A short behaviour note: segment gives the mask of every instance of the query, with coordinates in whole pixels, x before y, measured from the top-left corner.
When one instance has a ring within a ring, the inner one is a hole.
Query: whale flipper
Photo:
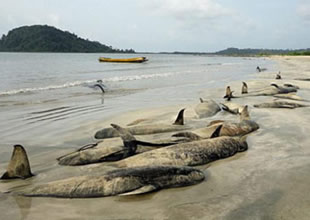
[[[158,190],[158,187],[157,187],[153,185],[147,185],[145,186],[144,186],[133,191],[127,192],[128,193],[119,194],[119,196],[127,196],[136,195],[143,194],[151,192]]]
[[[0,179],[5,179],[24,178],[22,179],[28,178],[34,176],[32,175],[30,166],[26,151],[25,150],[22,145],[14,145],[14,148],[11,159],[8,165],[7,171],[4,173]]]

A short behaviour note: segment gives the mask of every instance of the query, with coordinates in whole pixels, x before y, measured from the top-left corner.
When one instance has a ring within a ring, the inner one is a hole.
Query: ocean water
[[[101,63],[97,61],[100,54],[41,53],[0,53],[0,137],[4,146],[16,143],[26,143],[31,145],[38,142],[50,144],[55,135],[59,138],[71,130],[77,128],[90,120],[98,119],[103,120],[114,115],[133,110],[198,101],[200,91],[208,88],[225,87],[230,81],[245,80],[255,76],[255,69],[257,65],[272,69],[272,61],[261,58],[244,58],[179,55],[147,54],[103,54],[108,57],[123,57],[146,56],[150,61],[138,64],[122,63]],[[98,80],[102,80],[107,89],[104,94],[98,89],[92,87]]]

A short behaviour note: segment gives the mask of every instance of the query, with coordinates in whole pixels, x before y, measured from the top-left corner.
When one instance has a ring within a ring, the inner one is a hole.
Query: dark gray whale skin
[[[246,142],[245,137],[231,137],[223,136],[225,137],[220,137],[195,141],[173,145],[168,147],[162,148],[142,153],[122,160],[114,163],[115,167],[126,167],[149,166],[169,165],[176,166],[193,166],[202,165],[222,158],[226,158],[231,156],[239,152],[247,150],[248,146]]]
[[[196,184],[204,180],[205,177],[203,171],[189,167],[163,166],[154,166],[150,167],[142,167],[119,169],[111,171],[101,176],[86,176],[74,177],[62,180],[60,180],[37,186],[27,192],[21,193],[21,195],[32,197],[48,197],[71,198],[84,198],[101,197],[119,195],[132,195],[145,193],[158,190],[164,188],[187,186]]]

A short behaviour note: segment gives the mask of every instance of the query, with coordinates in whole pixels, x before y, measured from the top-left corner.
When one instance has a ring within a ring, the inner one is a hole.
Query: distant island
[[[23,26],[9,31],[7,35],[2,35],[0,42],[0,51],[3,52],[84,52],[91,53],[95,52],[114,53],[135,53],[134,49],[115,49],[110,46],[107,46],[96,41],[91,41],[81,38],[74,34],[67,31],[63,31],[54,27],[46,25],[33,25],[31,26]]]
[[[249,48],[245,49],[241,49],[232,47],[216,52],[182,52],[178,51],[171,53],[174,54],[181,54],[202,55],[209,55],[230,56],[259,56],[280,55],[285,55],[298,56],[300,55],[305,56],[309,56],[310,54],[310,48],[306,49],[288,50],[290,49],[253,49]],[[166,52],[162,52],[163,54],[167,54]]]
[[[219,55],[238,56],[259,56],[278,55],[310,55],[310,48],[306,49],[291,50],[287,49],[249,49],[251,48],[245,49],[231,48],[227,48],[227,49],[220,51],[214,53],[214,54]]]

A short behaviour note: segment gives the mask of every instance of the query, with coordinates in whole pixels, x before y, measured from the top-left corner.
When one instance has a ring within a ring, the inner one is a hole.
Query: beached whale
[[[246,151],[248,147],[245,136],[241,137],[217,137],[221,129],[222,125],[220,125],[216,130],[212,136],[215,138],[209,139],[201,140],[178,144],[145,152],[125,159],[120,161],[115,162],[113,165],[120,168],[125,167],[152,166],[166,165],[179,166],[193,166],[205,164],[220,159],[229,157],[239,152]]]
[[[84,165],[88,164],[95,163],[120,160],[131,156],[137,153],[140,153],[149,150],[146,146],[159,148],[171,145],[176,144],[181,140],[174,140],[176,141],[171,140],[160,142],[158,141],[155,143],[148,142],[136,140],[131,134],[128,134],[128,129],[125,129],[115,124],[110,124],[116,130],[123,139],[123,141],[119,140],[107,141],[100,141],[96,143],[87,145],[81,148],[74,152],[72,152],[58,158],[57,158],[59,165],[67,165],[71,166]]]
[[[208,100],[204,100],[201,98],[200,97],[200,102],[194,109],[199,118],[203,118],[210,117],[214,115],[221,110],[220,106],[213,100],[212,99]]]
[[[142,167],[119,169],[114,170],[100,176],[86,176],[74,177],[62,180],[60,180],[37,186],[27,192],[21,194],[25,196],[38,197],[49,197],[72,198],[82,198],[101,197],[119,195],[136,195],[159,190],[165,188],[179,187],[193,185],[202,182],[205,178],[204,172],[190,167],[180,166],[182,167],[170,166],[151,166],[149,167]]]
[[[291,109],[303,107],[309,107],[310,105],[302,104],[294,102],[282,101],[276,100],[272,102],[271,102],[256,104],[253,105],[254,107],[259,108],[287,108]]]
[[[287,99],[301,101],[308,101],[304,99],[297,95],[295,94],[297,93],[288,93],[286,94],[278,94],[273,96],[276,98],[278,98]]]
[[[27,154],[23,146],[19,145],[14,145],[14,149],[12,154],[11,159],[8,165],[7,170],[2,176],[0,179],[8,179],[21,178],[23,179],[28,178],[33,176],[30,166]]]
[[[183,132],[180,132],[173,135],[175,137],[185,137],[192,140],[198,140],[210,138],[219,126],[221,125],[222,127],[220,131],[219,136],[242,136],[250,133],[259,129],[259,125],[254,121],[250,119],[250,116],[248,110],[248,106],[245,106],[242,111],[240,115],[240,122],[228,122],[220,120],[212,121],[207,127],[203,128],[196,129],[188,132],[187,131]]]
[[[184,110],[186,109],[182,109],[178,114],[178,115],[174,123],[170,125],[166,124],[157,124],[143,125],[131,126],[127,128],[130,133],[134,135],[143,135],[159,133],[170,132],[183,130],[190,129],[190,127],[185,125],[184,124]],[[96,132],[95,137],[97,139],[102,139],[115,137],[119,137],[119,133],[114,129],[112,128],[105,128]]]
[[[246,94],[242,95],[242,97],[251,96],[271,96],[279,94],[284,94],[288,93],[297,92],[297,88],[293,86],[286,86],[291,84],[285,84],[282,86],[278,85],[274,83],[271,83],[269,87],[256,91],[249,92]]]

